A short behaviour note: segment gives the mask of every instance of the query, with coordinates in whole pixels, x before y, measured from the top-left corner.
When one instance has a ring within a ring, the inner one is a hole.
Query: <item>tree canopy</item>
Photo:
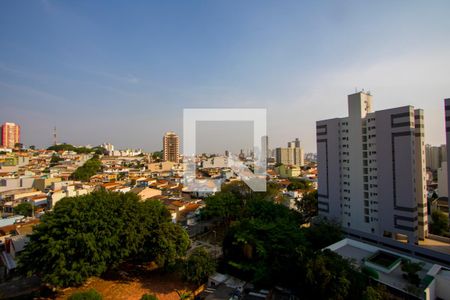
[[[98,158],[98,157],[94,156],[94,157],[85,162],[85,164],[77,169],[72,173],[71,177],[76,180],[89,181],[90,177],[91,177],[96,174],[101,170],[102,166],[101,162]]]
[[[309,190],[311,187],[311,182],[308,181],[304,179],[290,178],[288,179],[292,182],[287,186],[287,189],[291,191],[300,189],[301,190]]]
[[[58,154],[54,153],[51,158],[50,163],[50,167],[52,167],[56,165],[61,161],[63,160]]]
[[[52,285],[61,287],[82,284],[89,276],[99,276],[107,270],[128,259],[147,261],[155,261],[160,267],[169,267],[175,264],[178,258],[184,256],[189,245],[189,239],[187,233],[178,225],[172,223],[169,212],[160,202],[149,200],[142,203],[137,195],[130,193],[115,193],[102,190],[88,195],[70,198],[65,198],[59,201],[52,212],[47,213],[43,216],[40,224],[35,227],[29,243],[19,255],[19,269],[28,275],[40,275],[43,281]]]
[[[279,186],[273,183],[268,183],[266,192],[254,192],[243,182],[239,181],[223,185],[220,192],[205,199],[206,205],[202,212],[205,217],[218,217],[228,224],[232,221],[238,219],[242,216],[243,210],[247,203],[249,203],[253,201],[262,200],[274,201],[280,194]]]
[[[307,299],[315,297],[319,299],[361,299],[368,283],[368,276],[354,269],[350,262],[333,252],[329,251],[322,251],[323,248],[342,239],[341,228],[336,224],[324,222],[312,225],[308,228],[300,228],[305,221],[305,216],[278,203],[277,198],[279,194],[280,188],[273,184],[269,186],[266,193],[254,193],[242,183],[225,185],[219,193],[206,199],[206,206],[203,212],[208,215],[219,217],[227,224],[227,229],[223,243],[223,254],[222,271],[252,282],[258,286],[269,287],[277,285],[289,288],[296,293]],[[308,212],[308,219],[317,214],[317,194],[314,190],[305,194],[302,209]]]
[[[305,224],[306,223],[310,222],[310,221],[313,217],[318,215],[318,191],[314,190],[309,192],[305,192],[301,200],[297,202],[297,206],[299,209],[304,219]]]
[[[449,225],[448,221],[448,217],[442,212],[438,210],[434,210],[431,215],[432,221],[430,225],[430,232],[433,234],[439,235],[443,235],[448,234]]]
[[[182,269],[184,277],[187,281],[197,284],[199,284],[206,281],[209,276],[213,274],[216,268],[216,264],[214,259],[206,249],[202,247],[199,247],[194,249],[185,262],[183,269]]]
[[[33,207],[31,203],[27,202],[24,202],[19,204],[15,207],[14,208],[14,213],[18,215],[22,215],[26,217],[28,217],[32,215]]]
[[[60,151],[71,151],[75,152],[79,154],[86,154],[96,151],[94,150],[89,148],[83,147],[76,147],[70,144],[62,143],[63,144],[53,145],[47,148],[47,150]]]

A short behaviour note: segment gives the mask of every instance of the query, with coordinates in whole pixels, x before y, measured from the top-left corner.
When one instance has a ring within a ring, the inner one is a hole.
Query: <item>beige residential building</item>
[[[276,151],[276,163],[279,164],[288,165],[303,166],[304,164],[304,152],[302,148],[298,147],[295,146],[295,144],[289,143],[290,147],[284,148],[276,148],[275,153]]]
[[[174,132],[170,131],[164,135],[163,140],[163,157],[164,161],[179,162],[179,146],[180,148],[179,138]]]
[[[20,126],[14,123],[5,122],[4,124],[0,126],[0,131],[1,145],[6,148],[14,148],[17,143],[20,143]]]
[[[147,187],[136,187],[132,189],[131,188],[130,192],[135,194],[139,196],[142,199],[140,200],[145,200],[153,197],[162,195],[162,191],[158,189],[155,189]]]

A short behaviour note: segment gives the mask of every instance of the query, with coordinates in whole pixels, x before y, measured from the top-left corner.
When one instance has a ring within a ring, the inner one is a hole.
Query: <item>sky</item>
[[[0,1],[0,122],[15,122],[22,126],[22,142],[26,145],[49,146],[53,140],[53,126],[57,127],[58,141],[78,145],[112,143],[118,148],[142,148],[148,151],[161,150],[163,133],[172,130],[182,135],[182,116],[184,108],[266,108],[270,148],[284,145],[298,136],[307,152],[315,152],[315,121],[347,115],[347,95],[363,89],[372,91],[374,110],[407,105],[423,108],[425,112],[425,137],[427,144],[444,144],[444,98],[450,98],[450,1],[268,1],[260,0],[238,1],[170,1],[45,1]],[[220,140],[239,148],[251,130],[234,128],[219,135],[212,130],[222,127],[209,124],[210,130],[203,130],[203,151],[216,151]]]

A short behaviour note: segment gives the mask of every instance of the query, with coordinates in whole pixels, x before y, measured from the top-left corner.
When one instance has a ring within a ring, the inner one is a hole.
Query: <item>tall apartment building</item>
[[[164,161],[179,162],[180,157],[179,152],[180,143],[179,142],[179,138],[174,132],[170,131],[164,135],[163,140],[163,157]]]
[[[445,106],[445,116],[446,132],[447,158],[450,158],[450,149],[449,145],[450,141],[450,98],[448,98],[444,100]],[[447,189],[450,189],[450,178],[449,173],[447,173],[447,185]],[[447,161],[447,172],[449,172],[450,168],[450,165]],[[450,206],[450,197],[448,197],[449,201],[449,208]],[[449,213],[449,217],[450,219],[450,215]]]
[[[288,142],[288,147],[286,148],[276,148],[275,152],[276,162],[278,164],[288,165],[303,166],[304,164],[304,152],[302,148],[300,148],[300,142],[297,137],[296,141]]]
[[[427,228],[426,181],[423,111],[410,106],[401,107],[372,112],[372,97],[369,93],[359,92],[348,96],[348,117],[317,121],[318,185],[319,215],[342,223],[343,228],[348,228],[376,235],[396,238],[407,237],[409,243],[414,243],[428,235]]]
[[[434,171],[438,170],[441,166],[442,162],[447,161],[447,152],[446,145],[436,146],[432,146],[427,144],[425,147],[426,159],[426,167]]]
[[[20,126],[14,123],[5,122],[5,123],[0,126],[1,138],[1,145],[6,148],[14,148],[16,143],[20,143]]]

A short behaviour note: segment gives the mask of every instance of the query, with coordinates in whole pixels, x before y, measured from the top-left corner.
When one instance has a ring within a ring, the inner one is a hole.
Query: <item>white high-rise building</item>
[[[428,235],[426,197],[424,128],[423,111],[407,106],[372,112],[372,97],[369,93],[359,92],[348,96],[349,117],[317,121],[318,184],[319,214],[323,217],[341,222],[342,227],[377,235],[396,238],[407,238],[409,243],[414,243]]]

